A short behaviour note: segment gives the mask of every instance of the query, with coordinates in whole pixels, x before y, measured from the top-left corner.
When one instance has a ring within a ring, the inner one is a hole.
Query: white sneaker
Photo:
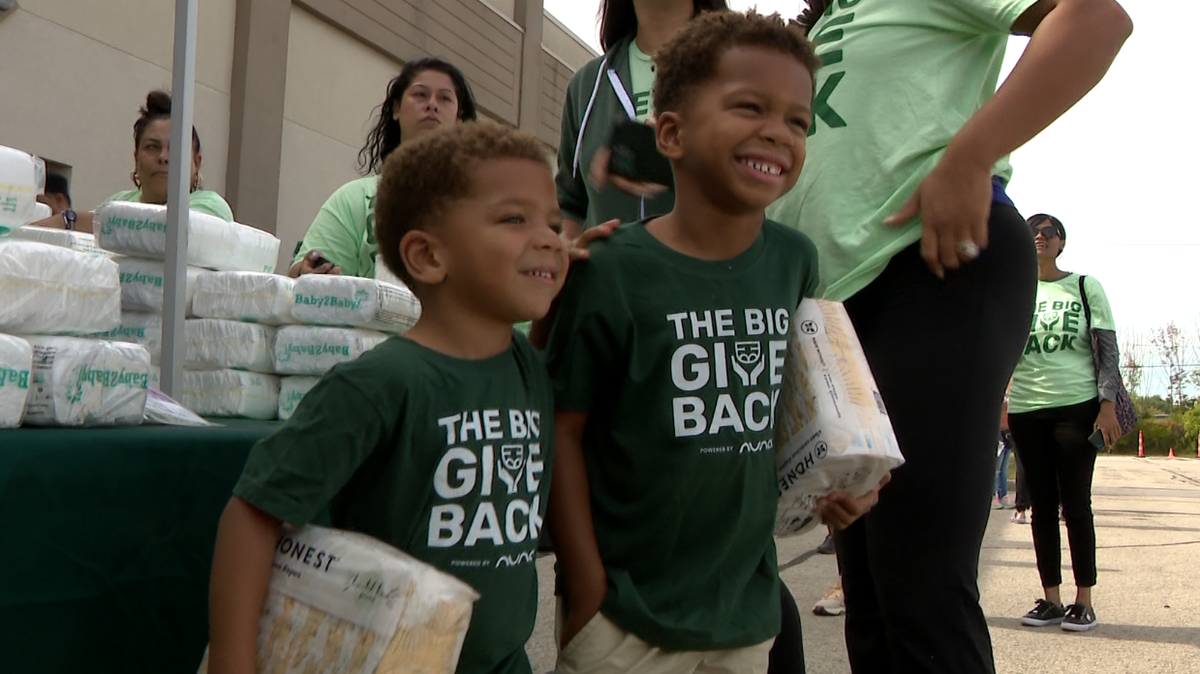
[[[813,610],[814,614],[821,616],[837,616],[842,615],[845,611],[844,595],[840,581],[829,590],[821,600],[816,603]]]

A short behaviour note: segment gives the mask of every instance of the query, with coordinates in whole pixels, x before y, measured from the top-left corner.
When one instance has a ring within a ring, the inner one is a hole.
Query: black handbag
[[[1118,388],[1114,403],[1115,411],[1122,435],[1128,434],[1137,429],[1138,418],[1135,407],[1131,397],[1126,388],[1118,370],[1117,382]],[[1080,296],[1084,308],[1087,326],[1091,337],[1092,346],[1093,362],[1098,382],[1100,371],[1100,344],[1095,333],[1092,329],[1092,314],[1085,287],[1086,276],[1081,275],[1079,279]]]

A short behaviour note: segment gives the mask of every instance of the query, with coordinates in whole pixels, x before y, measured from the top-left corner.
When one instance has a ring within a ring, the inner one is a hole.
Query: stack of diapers
[[[303,397],[320,382],[321,377],[315,376],[282,376],[280,380],[280,390],[278,408],[278,419],[285,420],[291,418]]]
[[[0,236],[5,236],[11,231],[29,222],[36,220],[39,213],[37,196],[44,192],[46,170],[44,161],[27,153],[8,147],[0,146]]]
[[[182,403],[188,410],[205,417],[236,417],[265,420],[275,419],[278,413],[280,384],[279,377],[269,374],[223,369],[222,370],[184,371]]]
[[[219,218],[195,211],[189,211],[188,224],[188,246],[186,263],[191,266],[221,271],[244,271],[271,272],[275,269],[280,241],[266,232],[241,224],[227,222]],[[166,206],[129,202],[108,202],[96,210],[93,228],[97,233],[97,242],[102,248],[119,254],[149,259],[163,260],[166,252]]]
[[[88,334],[111,330],[119,324],[121,292],[117,264],[104,257],[85,254],[56,246],[28,241],[0,240],[0,332],[11,334]]]
[[[274,274],[247,272],[205,272],[196,279],[195,292],[192,298],[192,308],[195,315],[202,318],[226,319],[275,326],[293,323],[292,309],[294,302],[294,282],[291,278]]]
[[[297,322],[313,325],[362,328],[397,334],[402,333],[415,324],[420,315],[420,305],[415,295],[406,287],[392,285],[375,280],[344,276],[311,274],[300,277],[295,284],[295,303],[293,315]]]
[[[10,233],[10,237],[15,240],[33,241],[65,248],[82,253],[108,255],[109,253],[99,248],[96,244],[94,236],[89,233],[58,229],[30,226],[26,226],[14,230]],[[45,207],[47,217],[49,217],[49,207]]]
[[[901,465],[904,461],[885,408],[851,321],[840,303],[806,298],[792,315],[782,392],[777,409],[776,455],[780,498],[775,534],[780,535],[798,533],[817,523],[812,513],[818,499],[836,490],[843,490],[858,498],[876,486],[885,474]]]
[[[150,367],[150,356],[146,350],[138,345],[70,337],[32,336],[26,338],[32,349],[32,361],[29,398],[27,402],[24,424],[32,426],[111,426],[140,424],[143,418]]]
[[[162,314],[164,305],[164,285],[165,267],[163,261],[120,256],[116,258],[120,274],[122,310],[148,312]],[[207,271],[198,267],[188,266],[185,271],[185,315],[189,316],[193,315],[191,306],[197,278]]]
[[[0,428],[14,428],[20,426],[25,411],[30,385],[32,362],[32,348],[26,340],[10,335],[0,334]]]

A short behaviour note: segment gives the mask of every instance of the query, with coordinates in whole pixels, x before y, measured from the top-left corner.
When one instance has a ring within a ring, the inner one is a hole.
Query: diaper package
[[[414,294],[406,287],[392,285],[375,280],[335,275],[308,274],[296,279],[293,315],[299,323],[344,327],[357,327],[399,334],[415,324],[420,315],[420,303]]]
[[[185,322],[185,340],[186,348],[185,367],[198,370],[209,369],[228,369],[267,373],[273,372],[273,347],[276,331],[273,327],[220,319],[190,319]]]
[[[161,359],[163,319],[161,314],[144,312],[122,311],[120,324],[112,330],[90,336],[105,341],[127,342],[137,344],[145,348],[150,355],[152,364],[158,365]]]
[[[291,418],[300,402],[307,393],[318,384],[322,377],[310,376],[283,376],[281,380],[281,385],[279,397],[278,418],[283,421]]]
[[[294,280],[285,276],[252,272],[206,272],[197,279],[192,305],[195,313],[198,317],[227,319],[275,326],[293,323],[292,310],[294,302]]]
[[[83,253],[109,255],[107,251],[102,250],[96,245],[94,235],[89,233],[60,229],[31,226],[24,226],[12,231],[9,236],[15,240],[33,241],[65,248]]]
[[[115,258],[119,268],[123,310],[162,313],[164,304],[164,285],[165,267],[162,261],[123,256]],[[195,290],[197,278],[208,270],[197,267],[188,266],[185,271],[185,315],[192,316],[192,298]]]
[[[840,303],[806,298],[792,315],[782,392],[777,406],[776,451],[780,496],[776,535],[797,533],[816,523],[812,511],[818,499],[838,489],[860,497],[876,486],[883,476],[904,462],[883,403],[850,319]]]
[[[43,243],[8,239],[0,241],[0,332],[11,334],[89,334],[111,330],[120,323],[121,293],[117,264],[105,257],[85,254]]]
[[[184,371],[183,392],[180,402],[189,410],[203,417],[228,417],[267,420],[275,419],[278,412],[280,378],[273,375],[225,369],[202,371]]]
[[[30,426],[109,426],[138,425],[142,423],[150,368],[150,356],[144,348],[135,344],[103,341],[72,337],[31,336],[26,338],[32,348],[33,356],[29,396],[24,423]]]
[[[37,212],[37,196],[44,192],[46,171],[44,161],[27,153],[10,147],[0,146],[0,237],[32,220]]]
[[[26,340],[10,335],[0,334],[0,429],[17,427],[21,425],[30,389],[32,362],[32,348]]]
[[[351,361],[386,340],[388,335],[380,332],[360,329],[337,328],[314,326],[284,326],[278,330],[275,342],[275,352],[274,371],[280,374],[320,376],[339,363]]]

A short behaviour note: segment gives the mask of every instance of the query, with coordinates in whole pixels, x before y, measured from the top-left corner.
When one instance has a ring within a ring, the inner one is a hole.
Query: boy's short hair
[[[657,113],[678,111],[697,88],[715,77],[720,58],[733,47],[758,47],[777,51],[795,58],[814,75],[821,64],[811,44],[797,26],[789,26],[776,14],[764,16],[751,9],[746,13],[730,11],[707,12],[693,19],[659,50],[654,59],[657,67],[653,104]]]
[[[388,156],[378,184],[375,207],[375,233],[379,252],[388,268],[398,277],[412,287],[413,281],[400,254],[400,242],[410,230],[431,230],[454,202],[469,197],[474,189],[473,169],[480,162],[504,159],[525,159],[542,163],[550,171],[549,156],[543,144],[532,134],[499,124],[486,122],[472,123],[468,122],[432,133],[402,145]]]

